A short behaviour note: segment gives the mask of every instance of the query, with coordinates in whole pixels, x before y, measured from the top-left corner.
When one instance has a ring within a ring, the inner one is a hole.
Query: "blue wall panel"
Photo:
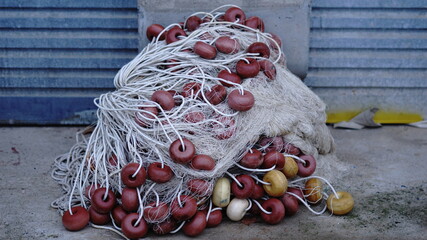
[[[102,93],[113,90],[113,79],[119,68],[131,60],[137,54],[138,40],[138,33],[137,4],[136,0],[72,0],[1,0],[0,5],[0,124],[91,124],[95,119],[95,106],[92,101]]]
[[[137,0],[1,0],[0,8],[0,124],[89,124],[93,120],[95,107],[92,100],[102,93],[113,89],[113,78],[119,68],[137,55],[138,37]],[[373,102],[364,102],[367,97],[380,105],[387,101],[371,95],[382,92],[392,92],[404,97],[403,99],[413,105],[410,94],[415,91],[427,92],[427,0],[312,0],[309,72],[304,82],[327,102],[330,111],[350,107],[362,108],[371,106]],[[402,99],[396,98],[394,105],[402,107]],[[427,106],[416,109],[427,113]]]
[[[1,106],[0,111],[1,121],[0,119],[0,124],[16,124],[16,125],[33,123],[36,124],[87,124],[96,121],[96,108],[92,97],[0,97]]]
[[[329,112],[348,112],[361,111],[372,107],[391,112],[415,113],[427,117],[427,43],[427,0],[312,0],[309,64],[309,70],[305,82],[327,103]]]

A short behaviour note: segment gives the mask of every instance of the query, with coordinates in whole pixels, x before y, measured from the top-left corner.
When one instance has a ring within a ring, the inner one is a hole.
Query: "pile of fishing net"
[[[287,69],[280,39],[274,34],[264,32],[264,22],[258,17],[246,17],[244,12],[236,6],[224,6],[208,13],[200,12],[191,15],[182,23],[164,27],[155,23],[147,28],[147,36],[151,41],[136,57],[119,71],[114,80],[116,90],[102,95],[96,99],[98,121],[90,135],[82,133],[77,134],[77,142],[69,152],[56,159],[52,176],[62,187],[65,194],[51,204],[61,212],[64,226],[69,230],[83,229],[90,221],[92,226],[112,230],[126,238],[143,238],[150,229],[157,234],[175,233],[181,230],[188,236],[200,235],[205,228],[217,226],[226,215],[231,221],[238,221],[248,214],[258,215],[268,224],[278,224],[286,215],[290,216],[298,212],[298,202],[304,203],[314,214],[322,214],[330,204],[330,210],[338,214],[351,211],[353,199],[347,199],[347,209],[342,210],[341,201],[347,197],[342,192],[336,193],[325,178],[312,176],[314,172],[330,178],[336,174],[338,165],[334,153],[334,142],[325,123],[325,104]],[[309,206],[320,202],[319,210],[314,210]],[[327,201],[327,189],[333,192]],[[335,201],[341,204],[334,206]]]

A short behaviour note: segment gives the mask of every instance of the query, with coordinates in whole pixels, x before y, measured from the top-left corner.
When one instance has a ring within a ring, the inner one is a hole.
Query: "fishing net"
[[[120,69],[114,80],[116,91],[105,93],[95,100],[98,120],[90,136],[78,133],[77,142],[68,153],[58,157],[55,162],[52,176],[62,187],[65,194],[51,204],[62,213],[78,204],[87,209],[92,204],[91,197],[94,190],[102,188],[104,200],[110,189],[118,198],[121,204],[124,189],[130,187],[122,182],[124,178],[134,179],[139,172],[148,172],[143,185],[131,188],[137,193],[138,208],[134,210],[138,215],[138,221],[145,221],[153,225],[163,222],[174,214],[169,207],[173,201],[181,196],[190,196],[197,200],[199,209],[211,205],[210,200],[215,182],[220,176],[235,179],[236,175],[249,174],[259,183],[262,174],[278,166],[259,166],[252,169],[240,162],[245,155],[257,150],[265,154],[271,151],[280,152],[284,156],[291,157],[303,167],[307,164],[304,156],[312,156],[317,162],[316,173],[328,177],[335,176],[337,162],[334,153],[334,141],[326,125],[325,104],[297,77],[286,68],[286,60],[281,48],[279,39],[273,34],[265,33],[262,20],[255,17],[246,19],[232,6],[225,13],[217,9],[207,13],[195,13],[182,24],[173,24],[165,28],[158,25],[149,26],[147,35],[153,39],[134,59]],[[123,169],[132,163],[137,165],[129,176],[123,176]],[[151,214],[146,210],[153,209],[161,205],[166,206],[166,213],[158,211]],[[115,229],[121,230],[114,224]]]

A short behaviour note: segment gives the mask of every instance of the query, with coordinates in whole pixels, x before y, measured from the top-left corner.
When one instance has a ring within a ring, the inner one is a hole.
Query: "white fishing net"
[[[224,13],[217,10],[204,15],[211,20],[201,24],[199,28],[180,38],[181,40],[168,44],[155,38],[130,62],[119,71],[114,80],[116,90],[102,95],[96,100],[98,121],[90,137],[79,132],[76,145],[67,153],[56,159],[52,176],[57,180],[64,190],[64,195],[51,204],[62,212],[76,205],[90,206],[90,201],[85,194],[86,188],[92,184],[110,189],[119,194],[125,186],[121,181],[121,169],[131,162],[139,163],[146,170],[150,163],[159,162],[170,167],[175,175],[167,183],[155,183],[149,179],[138,189],[140,194],[140,208],[138,212],[142,215],[144,207],[153,202],[170,204],[179,194],[195,196],[201,203],[210,196],[215,180],[229,172],[237,174],[245,171],[235,165],[250,148],[261,148],[257,143],[261,136],[272,137],[281,136],[286,143],[291,143],[307,155],[313,155],[317,160],[317,172],[327,177],[333,176],[335,171],[329,168],[337,163],[334,153],[334,141],[326,125],[325,104],[297,77],[287,69],[284,56],[277,43],[271,35],[235,22],[228,22],[217,19]],[[215,85],[222,85],[218,73],[222,70],[236,72],[236,62],[247,58],[269,61],[275,65],[276,77],[272,80],[261,72],[256,77],[243,79],[241,84],[233,83],[226,89],[228,94],[236,88],[240,92],[246,90],[253,94],[256,101],[250,110],[241,112],[231,109],[226,100],[216,105],[211,104],[206,95]],[[215,160],[215,168],[210,171],[193,169],[187,164],[177,163],[171,159],[169,149],[172,142],[187,139],[194,144],[197,154],[206,154]],[[197,41],[201,41],[213,45],[220,36],[228,36],[237,40],[240,46],[235,54],[218,53],[214,59],[205,59],[191,51]],[[155,101],[151,100],[153,93],[159,90],[174,92],[175,106],[170,110],[165,110]],[[267,45],[271,51],[268,60],[246,50],[253,42],[261,42]],[[193,179],[202,179],[209,184],[204,193],[195,193],[188,188],[188,182]],[[200,83],[200,92],[195,89],[187,96],[183,96],[184,86],[189,83]],[[189,116],[199,116],[198,121],[189,120]],[[173,24],[165,28],[164,33],[177,25]],[[157,108],[158,114],[152,114],[151,108]]]

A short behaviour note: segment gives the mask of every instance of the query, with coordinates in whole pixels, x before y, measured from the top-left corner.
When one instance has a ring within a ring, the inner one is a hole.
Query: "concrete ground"
[[[287,218],[279,225],[271,226],[261,223],[246,225],[242,223],[228,222],[222,223],[219,227],[205,230],[199,239],[409,239],[427,239],[427,130],[403,126],[386,126],[378,129],[352,130],[331,130],[337,144],[337,155],[344,163],[349,165],[349,170],[340,180],[332,183],[339,189],[351,192],[355,200],[355,207],[349,215],[340,217],[327,214],[315,216],[303,208],[296,216]],[[55,209],[50,208],[50,203],[61,194],[59,187],[50,177],[51,165],[55,156],[67,152],[74,143],[74,135],[78,128],[74,127],[2,127],[0,131],[0,239],[119,239],[118,235],[107,230],[99,230],[88,227],[80,232],[67,232],[61,224],[61,218]],[[187,239],[182,233],[170,235],[159,239]],[[159,238],[149,233],[148,238]]]

